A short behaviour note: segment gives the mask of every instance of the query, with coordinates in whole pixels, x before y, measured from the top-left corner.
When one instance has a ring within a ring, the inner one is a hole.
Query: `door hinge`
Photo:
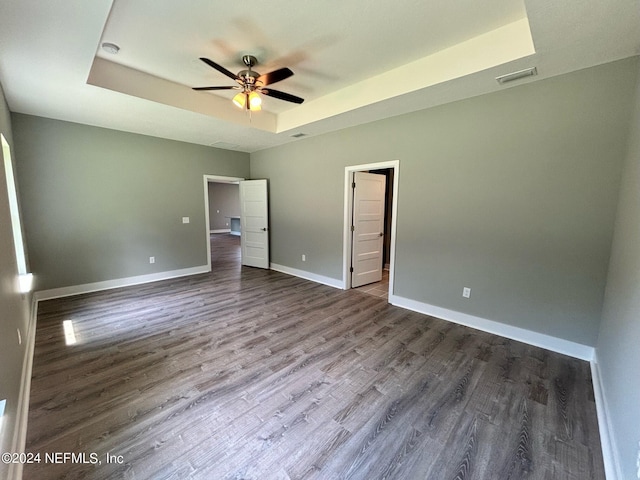
[[[356,188],[356,184],[354,181],[352,184],[352,189],[355,189]]]
[[[353,273],[354,270],[353,267],[350,267],[350,273]]]
[[[354,232],[355,230],[355,229],[354,225],[351,225],[351,231]]]

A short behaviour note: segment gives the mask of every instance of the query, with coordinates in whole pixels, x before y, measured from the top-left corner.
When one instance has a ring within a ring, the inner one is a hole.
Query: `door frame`
[[[237,184],[241,181],[245,180],[245,178],[213,175],[205,175],[203,176],[204,190],[204,197],[206,238],[207,260],[208,271],[211,271],[211,255],[210,232],[209,197],[209,191],[208,187],[209,183],[218,183]]]
[[[397,206],[398,194],[400,161],[397,160],[383,162],[357,165],[345,167],[344,200],[344,219],[343,242],[343,284],[345,290],[351,289],[351,278],[350,269],[352,256],[351,214],[353,207],[353,191],[351,185],[354,172],[385,169],[394,169],[394,175],[392,189],[392,212],[391,232],[389,267],[389,290],[388,295],[390,299],[393,294],[395,281],[395,262],[397,218]]]

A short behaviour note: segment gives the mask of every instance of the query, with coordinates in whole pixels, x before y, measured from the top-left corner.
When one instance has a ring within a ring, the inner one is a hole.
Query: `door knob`
[[[380,237],[384,236],[384,234],[382,231],[379,235]]]
[[[260,230],[264,231],[267,231],[267,228],[265,227]]]

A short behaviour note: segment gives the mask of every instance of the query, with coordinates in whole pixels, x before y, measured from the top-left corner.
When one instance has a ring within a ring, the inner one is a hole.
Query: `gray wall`
[[[272,262],[338,279],[342,278],[343,191],[345,166],[400,159],[395,295],[594,346],[599,326],[623,158],[631,110],[629,101],[635,82],[637,62],[635,58],[508,89],[500,92],[368,124],[251,154],[251,177],[270,179]],[[461,298],[463,285],[472,288],[471,300]],[[305,264],[300,261],[301,253],[308,255]]]
[[[20,114],[12,115],[25,227],[32,269],[36,275],[36,291],[200,266],[207,264],[206,245],[207,237],[205,217],[203,174],[248,177],[249,169],[248,154]],[[190,224],[182,224],[182,216],[190,217]],[[156,264],[149,264],[149,256],[155,256]]]
[[[27,327],[30,314],[30,295],[21,295],[18,290],[18,271],[12,233],[3,155],[0,147],[0,400],[7,399],[4,417],[1,422],[0,452],[10,451],[15,428],[25,344],[18,345],[17,328],[21,331],[22,337],[26,339]],[[0,131],[12,148],[12,157],[15,166],[16,159],[9,111],[0,84]],[[8,467],[0,462],[0,478],[6,478]]]
[[[603,385],[603,390],[608,404],[615,442],[617,446],[624,479],[636,478],[636,460],[640,447],[640,385],[638,381],[640,364],[640,85],[639,81],[634,104],[635,114],[631,125],[629,147],[624,168],[608,279],[599,338],[596,352]]]
[[[229,216],[240,216],[239,184],[230,184],[210,182],[208,186],[209,196],[209,204],[210,230],[216,230],[229,229],[230,225]]]

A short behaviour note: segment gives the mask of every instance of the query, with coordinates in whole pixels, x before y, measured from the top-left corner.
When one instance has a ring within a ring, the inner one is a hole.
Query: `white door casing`
[[[267,180],[247,180],[239,182],[240,188],[241,220],[241,243],[242,265],[269,269],[269,247],[268,214]]]
[[[355,186],[353,200],[353,216],[352,265],[353,269],[351,283],[353,288],[380,281],[382,277],[385,201],[386,177],[382,175],[360,172],[354,172],[354,180]]]

